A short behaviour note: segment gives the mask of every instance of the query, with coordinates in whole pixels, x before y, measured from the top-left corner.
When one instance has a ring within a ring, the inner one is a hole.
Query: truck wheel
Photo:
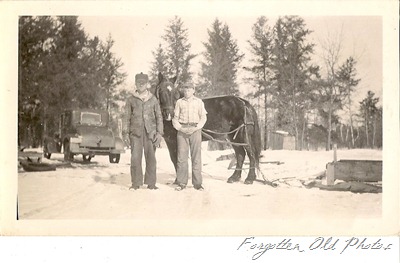
[[[119,163],[120,158],[120,154],[111,154],[110,153],[109,158],[110,163]]]
[[[73,155],[70,151],[70,146],[69,142],[66,142],[64,145],[64,160],[67,161],[73,161],[74,156]]]
[[[90,162],[92,157],[89,155],[82,155],[84,163],[85,162]]]
[[[45,152],[44,153],[44,157],[48,159],[52,158],[51,157],[51,153]]]

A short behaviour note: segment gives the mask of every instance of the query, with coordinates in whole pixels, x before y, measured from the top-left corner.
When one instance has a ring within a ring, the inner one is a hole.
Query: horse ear
[[[163,79],[163,75],[160,71],[158,74],[158,79],[160,84],[161,83]]]
[[[174,84],[176,84],[177,78],[177,76],[174,77],[169,80]]]

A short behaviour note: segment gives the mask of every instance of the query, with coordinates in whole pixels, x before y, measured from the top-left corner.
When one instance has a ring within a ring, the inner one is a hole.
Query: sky
[[[350,55],[356,56],[358,75],[362,80],[354,97],[354,101],[359,101],[366,96],[368,90],[373,90],[383,103],[387,123],[398,122],[398,95],[399,73],[398,55],[399,49],[398,14],[399,2],[394,0],[370,0],[366,1],[356,0],[325,0],[321,1],[301,0],[294,1],[286,0],[212,0],[184,1],[180,0],[162,1],[151,0],[145,1],[136,0],[120,1],[0,1],[0,19],[2,40],[0,46],[1,63],[0,68],[1,94],[0,99],[4,99],[4,112],[9,111],[8,102],[17,102],[18,58],[18,20],[20,15],[54,15],[77,16],[81,19],[83,28],[91,36],[99,36],[104,42],[109,34],[115,42],[114,51],[125,65],[123,70],[128,73],[128,86],[132,86],[134,75],[141,72],[148,72],[152,59],[152,53],[160,42],[168,21],[176,15],[180,17],[188,30],[192,53],[199,54],[204,51],[202,43],[207,41],[207,31],[216,17],[228,25],[234,39],[236,39],[241,52],[248,53],[248,44],[251,34],[251,28],[258,16],[265,15],[272,25],[277,17],[287,15],[297,15],[305,19],[306,27],[314,31],[310,36],[311,42],[317,44],[329,34],[335,34],[343,27],[343,51],[340,64]],[[246,84],[239,78],[239,85],[242,92],[247,90]],[[193,63],[193,69],[199,66],[200,55]],[[248,66],[248,55],[240,66]],[[15,112],[11,116],[16,116],[16,107],[12,107]]]
[[[341,32],[342,40],[342,49],[339,64],[343,63],[349,56],[355,57],[358,62],[356,66],[358,72],[357,77],[362,79],[355,94],[356,99],[364,98],[368,90],[373,90],[379,98],[382,94],[382,18],[378,16],[300,16],[305,20],[306,28],[313,31],[309,36],[309,42],[316,44],[314,62],[323,65],[319,60],[322,54],[321,43],[327,39],[335,39]],[[124,64],[123,70],[128,73],[128,84],[132,85],[135,74],[142,72],[148,73],[154,58],[152,54],[160,43],[166,43],[161,39],[170,20],[174,18],[174,14],[162,16],[80,16],[79,18],[85,31],[92,37],[99,36],[103,41],[110,35],[115,42],[113,52],[120,58]],[[233,38],[237,41],[240,51],[246,54],[241,66],[250,66],[249,61],[251,57],[248,42],[251,38],[252,33],[251,29],[257,18],[263,14],[258,15],[205,15],[197,16],[179,15],[188,31],[191,48],[191,52],[199,55],[192,63],[191,68],[197,74],[202,57],[201,53],[205,51],[203,43],[208,41],[208,31],[216,18],[229,26]],[[275,23],[277,16],[264,15],[268,18],[271,28]],[[246,86],[239,77],[239,85]]]

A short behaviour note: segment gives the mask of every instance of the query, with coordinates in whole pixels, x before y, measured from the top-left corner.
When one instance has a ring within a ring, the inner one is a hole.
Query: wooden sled
[[[54,165],[43,163],[38,163],[26,161],[20,161],[20,163],[23,169],[28,172],[35,172],[48,171],[52,171],[56,170],[56,166]]]
[[[319,188],[320,190],[333,191],[348,191],[354,193],[382,193],[382,187],[375,185],[362,182],[354,182],[356,181],[348,182],[340,182],[336,184],[332,185],[323,185],[322,183],[317,181],[313,181],[306,184],[302,182],[302,183],[307,189],[314,188]]]

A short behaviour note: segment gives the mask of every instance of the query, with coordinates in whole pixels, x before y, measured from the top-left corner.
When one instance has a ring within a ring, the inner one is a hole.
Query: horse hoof
[[[245,179],[244,184],[253,184],[253,181],[251,180],[246,180]]]
[[[237,182],[241,179],[237,179],[229,178],[227,181],[227,183],[232,183]]]

